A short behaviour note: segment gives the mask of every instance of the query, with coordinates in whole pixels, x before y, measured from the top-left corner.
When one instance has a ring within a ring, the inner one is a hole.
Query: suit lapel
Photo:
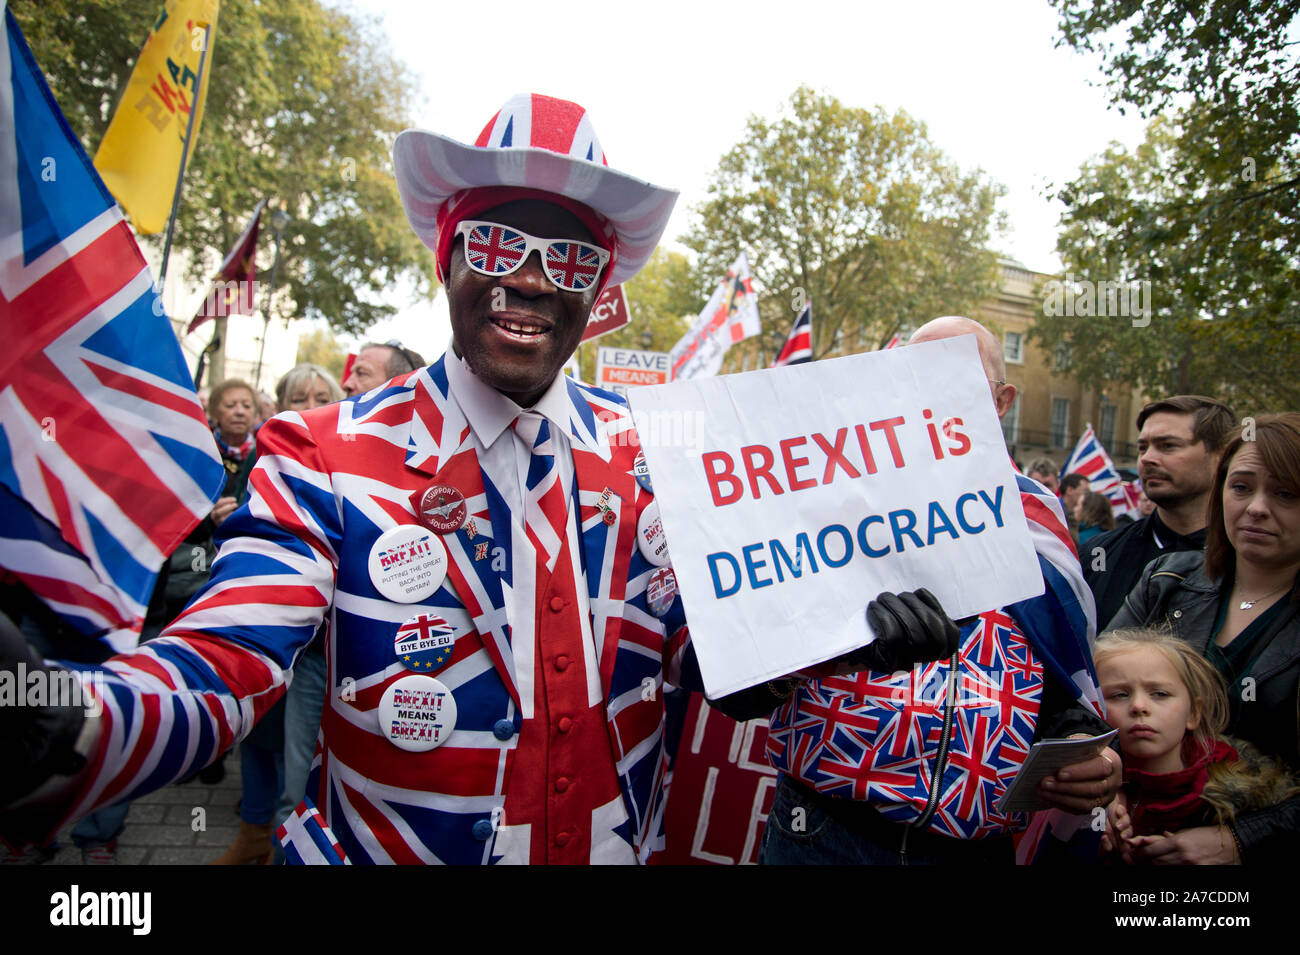
[[[472,620],[497,671],[517,705],[521,698],[516,678],[505,592],[510,587],[512,538],[509,509],[496,488],[484,479],[471,431],[457,403],[449,398],[444,359],[438,360],[418,382],[413,400],[406,465],[431,477],[430,483],[452,486],[465,497],[468,513],[464,527],[441,536],[448,555],[448,578]]]
[[[635,545],[636,521],[634,482],[631,475],[613,467],[614,450],[592,409],[577,386],[569,382],[569,396],[573,409],[570,426],[570,436],[573,457],[576,506],[582,559],[582,572],[592,611],[592,631],[599,656],[599,669],[603,696],[608,699],[623,623],[623,601],[626,594],[630,556]],[[607,522],[606,511],[614,515],[612,523]]]
[[[450,398],[444,358],[416,376],[409,425],[406,465],[431,477],[431,482],[453,486],[465,496],[469,512],[465,527],[441,537],[448,553],[448,577],[471,618],[500,676],[518,705],[521,690],[516,678],[507,593],[513,587],[513,538],[510,508],[481,470],[471,430],[456,402]],[[608,698],[622,627],[630,557],[636,545],[636,493],[632,474],[614,467],[614,448],[582,391],[572,381],[567,385],[570,410],[569,432],[574,466],[574,497],[569,501],[571,521],[577,508],[582,576],[591,603],[593,636],[597,645],[602,692]],[[615,515],[611,524],[605,516],[607,511]]]

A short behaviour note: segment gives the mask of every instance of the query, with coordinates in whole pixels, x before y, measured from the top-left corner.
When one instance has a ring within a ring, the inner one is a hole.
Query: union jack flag
[[[772,364],[775,367],[809,362],[813,360],[811,340],[811,301],[809,301],[796,319],[795,323],[784,347]]]
[[[6,345],[0,364],[0,566],[16,575],[78,631],[122,651],[134,645],[158,569],[180,540],[211,510],[225,474],[178,345],[131,232],[52,97],[11,12],[6,9],[0,53],[0,330]]]
[[[1109,456],[1100,443],[1091,424],[1089,424],[1061,471],[1061,477],[1071,473],[1082,474],[1089,479],[1090,487],[1096,490],[1120,481],[1120,476]]]
[[[1139,488],[1131,482],[1124,482],[1112,461],[1099,441],[1090,423],[1061,471],[1061,478],[1070,473],[1084,474],[1089,480],[1089,488],[1106,496],[1112,505],[1116,517],[1136,510]]]
[[[569,289],[589,287],[598,277],[601,266],[600,257],[596,249],[583,243],[569,242],[553,242],[547,249],[547,272],[558,280],[558,284]]]
[[[527,241],[524,235],[496,226],[487,229],[487,239],[479,239],[480,230],[476,229],[467,234],[465,245],[467,259],[474,268],[495,274],[506,273],[515,266],[526,251]]]

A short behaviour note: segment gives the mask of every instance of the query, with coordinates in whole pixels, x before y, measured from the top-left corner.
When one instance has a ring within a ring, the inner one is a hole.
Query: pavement
[[[240,760],[237,747],[227,754],[225,761],[226,776],[219,784],[209,786],[196,779],[188,783],[170,785],[133,801],[123,831],[117,842],[118,865],[205,865],[218,857],[237,835],[240,822],[236,810],[241,794]],[[58,852],[46,865],[82,865],[81,850],[72,842],[70,825],[59,832],[57,838]]]

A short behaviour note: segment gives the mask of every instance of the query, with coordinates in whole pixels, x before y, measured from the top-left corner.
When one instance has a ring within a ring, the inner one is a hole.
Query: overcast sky
[[[1055,232],[1061,206],[1046,199],[1047,186],[1074,178],[1081,164],[1115,140],[1134,147],[1143,137],[1141,120],[1108,107],[1098,58],[1055,48],[1056,13],[1044,0],[868,2],[722,3],[676,0],[649,3],[429,2],[425,0],[350,0],[354,10],[377,18],[395,54],[421,81],[417,125],[469,143],[503,102],[516,92],[540,92],[576,101],[588,109],[612,166],[682,193],[666,234],[669,244],[689,229],[692,205],[705,199],[707,181],[721,156],[741,139],[748,115],[774,116],[800,83],[830,94],[851,106],[902,109],[927,124],[930,138],[964,171],[980,168],[1009,191],[1001,204],[1010,225],[995,247],[1039,271],[1056,271]],[[449,340],[444,298],[432,304],[406,305],[398,319],[372,328],[371,339],[397,337],[432,360]]]

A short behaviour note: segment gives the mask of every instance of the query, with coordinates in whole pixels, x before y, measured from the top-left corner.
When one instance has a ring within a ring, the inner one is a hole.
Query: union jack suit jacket
[[[364,396],[302,414],[285,413],[263,426],[247,504],[226,520],[210,581],[162,637],[108,663],[102,734],[95,767],[73,814],[155,789],[213,760],[246,733],[283,692],[287,672],[325,618],[328,622],[329,693],[307,802],[286,824],[291,861],[490,863],[497,860],[497,832],[522,718],[515,654],[533,650],[512,645],[512,615],[512,598],[522,581],[512,580],[512,519],[505,502],[479,467],[475,437],[449,390],[445,358]],[[677,682],[689,646],[679,597],[661,619],[647,611],[646,585],[654,569],[636,548],[637,517],[652,500],[632,476],[638,447],[627,407],[619,397],[568,381],[574,493],[568,520],[578,520],[574,574],[586,598],[610,746],[628,822],[591,838],[621,839],[643,860],[656,848],[662,815],[663,681]],[[435,676],[452,691],[459,716],[442,746],[420,754],[399,750],[382,735],[376,709],[386,687],[407,672],[394,657],[394,633],[403,622],[419,611],[440,614],[454,629],[453,657]],[[379,595],[366,562],[381,532],[417,522],[410,496],[434,480],[463,492],[472,521],[443,537],[450,567],[444,584],[422,603],[394,603]],[[503,719],[517,731],[501,740]]]

